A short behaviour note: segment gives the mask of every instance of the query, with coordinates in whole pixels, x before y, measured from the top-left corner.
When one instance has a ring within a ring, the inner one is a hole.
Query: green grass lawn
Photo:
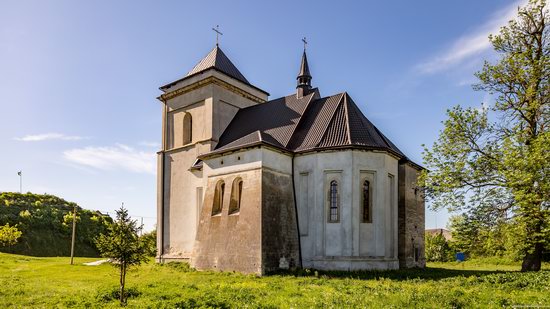
[[[469,261],[464,263],[432,263],[426,270],[409,270],[378,272],[336,273],[319,273],[304,271],[292,274],[282,274],[259,277],[234,273],[204,272],[191,271],[185,264],[158,265],[152,262],[130,271],[126,280],[131,295],[127,307],[178,308],[205,307],[263,307],[268,308],[341,307],[420,307],[424,308],[495,307],[518,305],[550,305],[550,265],[544,265],[545,270],[538,273],[518,273],[519,265],[489,263],[481,261]],[[40,258],[0,253],[0,308],[13,307],[119,307],[115,295],[119,277],[115,268],[106,264],[99,266],[85,266],[81,263],[95,260],[88,258],[76,258],[76,265],[69,265],[69,258]]]

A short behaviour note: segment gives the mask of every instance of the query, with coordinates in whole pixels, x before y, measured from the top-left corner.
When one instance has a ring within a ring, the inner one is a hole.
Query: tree
[[[453,237],[450,246],[458,252],[463,252],[472,257],[484,257],[493,256],[504,257],[514,260],[518,260],[518,251],[515,245],[515,240],[514,236],[515,226],[514,222],[510,220],[506,220],[496,219],[485,213],[484,209],[479,208],[463,214],[452,216],[449,221],[448,227],[451,231]]]
[[[155,257],[156,255],[157,250],[156,241],[156,230],[152,230],[154,231],[147,232],[140,236],[140,240],[142,241],[144,246],[146,249],[146,255],[150,257]]]
[[[138,227],[136,221],[131,219],[123,205],[116,213],[116,220],[111,225],[107,234],[101,234],[96,242],[102,256],[110,258],[114,260],[113,265],[119,269],[120,275],[120,284],[119,297],[121,304],[125,304],[126,300],[124,293],[126,276],[127,271],[129,267],[139,265],[147,259],[146,254],[146,249],[143,242],[140,241],[138,234],[142,227]]]
[[[22,236],[22,232],[18,230],[17,226],[10,226],[8,222],[5,226],[0,226],[0,246],[11,246],[17,244],[18,240]]]
[[[481,109],[456,107],[447,111],[448,118],[444,123],[444,128],[431,149],[425,147],[424,160],[430,172],[424,172],[420,180],[428,198],[433,201],[432,207],[436,209],[445,207],[451,210],[463,210],[467,212],[482,208],[489,208],[493,214],[500,214],[504,220],[511,221],[518,227],[515,236],[523,256],[522,271],[540,271],[543,248],[549,244],[550,234],[550,103],[550,72],[549,17],[544,0],[532,0],[527,6],[518,9],[518,16],[501,29],[499,34],[488,36],[494,48],[501,57],[495,64],[486,61],[481,71],[475,75],[480,79],[473,89],[488,92],[495,97],[495,105]]]
[[[427,234],[425,236],[425,252],[426,260],[432,262],[444,262],[452,260],[452,254],[451,249],[447,241],[444,236],[440,233],[435,235]]]

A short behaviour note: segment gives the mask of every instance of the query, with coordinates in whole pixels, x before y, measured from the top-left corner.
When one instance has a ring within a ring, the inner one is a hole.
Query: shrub
[[[430,262],[442,262],[451,261],[454,259],[453,254],[448,242],[442,234],[438,234],[434,235],[426,234],[425,239],[425,252],[426,260]]]

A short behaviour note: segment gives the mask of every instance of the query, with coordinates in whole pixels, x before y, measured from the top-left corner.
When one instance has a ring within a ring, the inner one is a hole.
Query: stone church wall
[[[416,182],[419,171],[409,164],[400,164],[399,168],[398,187],[398,227],[399,225],[398,253],[400,268],[425,267],[424,241],[425,219],[425,204],[422,192],[416,189]]]
[[[245,273],[261,273],[261,225],[261,192],[262,176],[261,169],[257,168],[251,170],[217,176],[209,178],[205,194],[204,202],[200,217],[200,222],[197,234],[191,265],[199,270],[210,269],[224,271],[237,271]],[[229,214],[229,207],[232,183],[238,177],[242,178],[243,186],[240,211],[236,214]],[[222,211],[220,215],[212,216],[212,210],[216,183],[221,180],[225,181],[225,188]]]
[[[262,174],[262,249],[263,273],[276,270],[287,267],[291,268],[301,267],[300,263],[298,237],[298,231],[294,201],[292,179],[290,175],[281,173],[264,168]]]

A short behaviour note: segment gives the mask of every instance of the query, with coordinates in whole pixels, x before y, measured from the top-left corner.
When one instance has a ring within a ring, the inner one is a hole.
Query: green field
[[[465,307],[506,307],[514,305],[550,305],[550,265],[544,265],[544,270],[538,273],[518,273],[519,265],[470,261],[462,264],[452,263],[430,264],[426,270],[347,273],[318,273],[307,271],[291,274],[282,274],[260,277],[230,273],[202,272],[192,271],[184,264],[159,265],[151,262],[129,272],[127,282],[131,296],[127,307],[177,308],[206,307],[293,308],[316,307],[373,307],[377,308],[400,307],[456,308]],[[76,258],[76,265],[70,266],[68,258],[40,258],[0,253],[0,308],[15,307],[119,307],[115,296],[118,279],[116,270],[111,265],[85,266],[81,263],[95,260],[88,258]]]

